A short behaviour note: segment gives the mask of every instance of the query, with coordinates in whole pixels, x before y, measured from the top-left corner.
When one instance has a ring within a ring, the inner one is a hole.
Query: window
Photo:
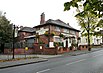
[[[56,42],[60,42],[60,38],[58,37],[56,37],[55,40]]]
[[[54,42],[61,42],[62,40],[59,36],[55,36],[57,37],[54,37]]]
[[[60,31],[60,27],[57,27],[56,25],[55,29],[56,31]]]
[[[64,32],[69,33],[69,29],[64,29]]]
[[[76,34],[76,32],[72,30],[70,30],[70,34]]]

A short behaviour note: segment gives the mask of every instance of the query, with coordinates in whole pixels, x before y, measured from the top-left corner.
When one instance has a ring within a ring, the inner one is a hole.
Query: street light
[[[13,55],[12,59],[14,59],[15,49],[15,45],[14,47],[15,43],[15,37],[17,37],[17,35],[15,35],[15,29],[17,32],[19,27],[17,25],[16,27],[14,23],[13,28]],[[16,30],[16,28],[17,28],[17,29]]]
[[[15,45],[14,47],[15,41],[14,43],[15,37],[15,25],[13,25],[13,57],[12,57],[14,60],[14,55]]]

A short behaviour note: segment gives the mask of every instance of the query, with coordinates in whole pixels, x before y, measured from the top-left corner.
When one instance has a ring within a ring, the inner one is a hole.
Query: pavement
[[[98,51],[98,50],[102,50],[103,48],[98,48],[97,50],[96,48],[93,48],[92,51],[87,51],[87,50],[84,50],[84,51],[79,51],[79,50],[77,51],[68,52],[68,53],[60,54],[60,55],[27,55],[27,57],[36,57],[36,58],[32,58],[32,59],[22,59],[22,60],[16,60],[16,61],[6,61],[6,62],[0,62],[0,69],[3,69],[3,68],[15,67],[15,66],[21,66],[21,65],[33,64],[33,63],[45,62],[45,61],[48,61],[49,58],[59,57],[64,55],[76,56],[76,55],[86,54],[86,53],[90,53],[90,52]],[[4,60],[5,58],[8,58],[7,55],[4,55],[4,57],[3,57],[3,55],[0,55],[0,59],[3,59]],[[22,57],[26,57],[24,55],[21,56],[20,55],[17,55],[15,56],[16,58],[21,57],[22,58]],[[13,56],[9,55],[9,60]],[[4,58],[4,57],[6,57]]]
[[[80,51],[82,50],[72,51],[68,53],[64,53],[71,56],[75,56],[85,54],[97,51],[102,50],[103,50],[103,48],[92,48],[91,51],[85,50],[84,50]]]
[[[61,56],[62,55],[40,55],[36,54],[33,54],[29,55],[14,55],[14,57],[17,58],[21,58],[32,57],[30,58],[34,57],[47,58],[49,58]],[[13,55],[0,55],[0,60],[8,60],[12,59],[12,57]]]
[[[33,59],[27,59],[23,60],[11,61],[4,62],[0,62],[0,69],[12,67],[24,65],[36,63],[47,61],[49,60],[41,58],[40,58],[37,58]]]

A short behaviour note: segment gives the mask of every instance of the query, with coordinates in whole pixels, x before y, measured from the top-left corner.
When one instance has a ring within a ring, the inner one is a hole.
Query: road
[[[99,50],[101,51],[98,51],[86,54],[75,56],[68,56],[67,54],[63,56],[55,58],[52,58],[45,62],[39,63],[31,64],[20,66],[8,68],[2,69],[0,69],[0,73],[103,73],[103,50]]]

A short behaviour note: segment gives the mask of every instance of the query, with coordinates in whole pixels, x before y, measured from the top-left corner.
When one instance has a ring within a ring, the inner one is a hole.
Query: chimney
[[[41,17],[40,24],[44,24],[45,22],[45,16],[44,11],[41,15]]]

